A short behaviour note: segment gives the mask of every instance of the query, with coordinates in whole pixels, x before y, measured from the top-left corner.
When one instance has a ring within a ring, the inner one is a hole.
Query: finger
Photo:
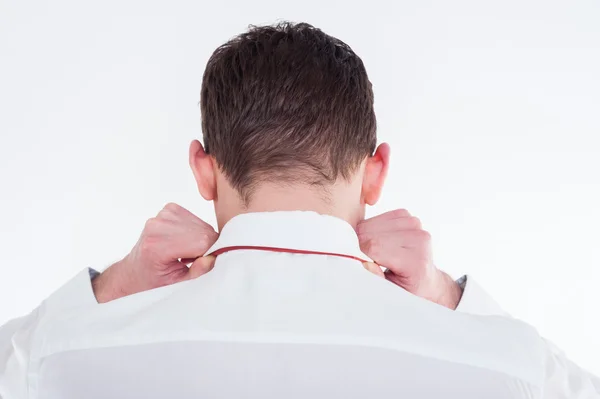
[[[178,220],[184,220],[193,223],[202,227],[203,228],[209,229],[214,232],[215,230],[211,225],[200,218],[187,209],[180,206],[177,212],[177,216]]]
[[[183,208],[179,205],[175,203],[167,203],[159,212],[156,217],[163,218],[169,220],[175,220],[177,219],[177,215],[180,213]]]
[[[211,225],[207,223],[191,212],[187,209],[177,204],[173,203],[167,203],[159,213],[157,217],[176,222],[182,222],[193,223],[202,227],[203,228],[214,230]]]
[[[422,229],[421,221],[417,217],[411,216],[407,217],[402,217],[393,219],[381,220],[376,223],[372,223],[359,226],[357,229],[357,235],[363,235],[388,233],[396,231],[411,230],[418,230]]]
[[[431,236],[427,231],[421,230],[407,230],[405,231],[398,231],[389,233],[385,233],[369,236],[359,236],[359,244],[362,251],[368,256],[379,264],[383,264],[373,257],[375,256],[382,255],[390,255],[394,254],[400,250],[408,250],[421,247],[425,245],[429,245],[431,241]]]
[[[360,240],[359,243],[361,251],[366,254],[369,258],[374,260],[377,264],[388,267],[394,259],[400,258],[406,255],[406,253],[412,249],[405,247],[403,238],[399,238],[400,233],[395,233],[393,234],[384,234],[373,237],[366,240]]]
[[[386,266],[386,259],[389,257],[395,256],[398,251],[400,246],[391,242],[389,237],[381,235],[376,237],[375,237],[364,240],[359,240],[359,244],[361,251],[365,254],[370,258],[382,265]],[[389,249],[390,245],[394,249],[392,254]]]
[[[158,249],[163,256],[175,259],[183,259],[184,263],[192,261],[204,255],[217,240],[218,234],[211,226],[192,215],[193,214],[184,213],[178,216],[180,220],[166,220],[158,218],[164,227],[160,231],[160,240]],[[194,217],[196,220],[189,220]]]
[[[357,228],[358,229],[364,228],[371,225],[377,225],[384,221],[391,220],[399,218],[409,217],[412,215],[405,209],[398,209],[396,210],[390,211],[376,216],[368,219],[363,220],[358,223]]]
[[[380,277],[385,278],[384,272],[380,266],[372,262],[364,262],[363,265],[365,269],[374,274]]]
[[[216,241],[219,235],[214,230],[200,229],[193,229],[190,231],[184,229],[173,234],[163,245],[165,253],[169,254],[175,257],[182,259],[182,262],[192,260],[192,261],[206,254]]]
[[[389,281],[390,281],[397,285],[406,289],[409,285],[408,283],[410,280],[400,273],[395,273],[391,270],[389,269],[384,272],[384,278]]]
[[[408,217],[412,215],[405,209],[397,209],[395,210],[389,211],[371,218],[361,221],[361,223],[373,222],[377,222],[383,220],[393,219],[403,217]]]
[[[201,257],[195,260],[190,267],[188,272],[187,279],[194,279],[203,275],[209,272],[213,269],[216,257],[212,256],[208,256],[206,257]]]

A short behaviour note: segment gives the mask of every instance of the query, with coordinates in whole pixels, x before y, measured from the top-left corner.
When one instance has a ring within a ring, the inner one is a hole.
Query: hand
[[[201,257],[216,240],[218,235],[212,227],[185,209],[176,204],[171,204],[166,205],[155,217],[148,220],[137,243],[128,255],[122,260],[114,264],[93,280],[92,285],[97,299],[99,303],[107,302],[124,296],[199,277],[211,270],[214,264],[214,257]]]
[[[408,211],[401,209],[383,214],[360,222],[357,227],[357,232],[361,250],[378,264],[386,268],[385,277],[391,282],[418,296],[429,300],[451,309],[456,309],[460,300],[462,291],[452,278],[435,267],[432,260],[431,237],[429,233],[423,230],[419,219],[410,215]]]

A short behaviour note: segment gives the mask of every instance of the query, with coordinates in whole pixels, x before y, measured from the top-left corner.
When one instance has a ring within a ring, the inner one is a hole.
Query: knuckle
[[[144,227],[144,231],[152,231],[158,227],[158,225],[160,222],[158,218],[154,217],[147,220]]]
[[[399,219],[395,219],[393,222],[394,227],[401,230],[401,229],[406,227],[407,222],[406,219],[401,218]]]
[[[375,254],[379,252],[380,248],[380,242],[377,238],[373,238],[368,240],[365,244],[365,252],[372,254]]]
[[[200,237],[199,237],[202,242],[207,243],[211,242],[212,240],[212,236],[209,232],[205,232],[201,234]]]
[[[411,217],[411,224],[413,228],[420,229],[422,226],[421,220],[419,218],[415,217]]]
[[[420,230],[419,233],[421,239],[425,241],[430,241],[431,239],[431,235],[428,231],[422,230]]]
[[[397,217],[405,217],[410,215],[408,211],[405,209],[396,209],[398,210],[391,211],[392,216]]]
[[[179,210],[179,205],[176,204],[171,202],[172,203],[168,203],[164,206],[163,210],[166,210],[171,212],[175,212]]]
[[[204,246],[208,247],[212,246],[217,239],[218,235],[216,232],[207,231],[198,236],[200,241]]]

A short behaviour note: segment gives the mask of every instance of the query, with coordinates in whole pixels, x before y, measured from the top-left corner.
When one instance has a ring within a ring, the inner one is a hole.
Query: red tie
[[[368,262],[366,260],[350,255],[344,254],[324,252],[317,251],[303,250],[284,248],[269,247],[257,246],[231,246],[219,249],[207,255],[208,256],[217,256],[227,252],[238,250],[255,250],[286,253],[303,254],[326,255],[347,258],[359,261],[362,263]]]

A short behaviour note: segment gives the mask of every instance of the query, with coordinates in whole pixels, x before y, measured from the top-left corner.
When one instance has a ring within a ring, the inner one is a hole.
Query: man
[[[205,149],[197,140],[190,146],[190,162],[201,196],[214,203],[220,234],[205,256],[190,263],[217,234],[179,207],[171,205],[148,223],[139,243],[125,259],[94,279],[93,289],[86,271],[55,293],[30,315],[10,325],[9,345],[0,346],[0,395],[7,398],[224,397],[594,398],[600,397],[594,379],[564,358],[526,324],[501,316],[476,316],[451,310],[460,300],[461,288],[433,268],[422,268],[422,277],[409,282],[401,270],[425,253],[408,251],[428,241],[417,220],[402,211],[364,222],[365,206],[377,203],[388,169],[389,149],[385,143],[376,148],[372,89],[362,62],[347,45],[306,24],[283,24],[273,27],[256,27],[218,48],[208,62],[202,85],[201,98]],[[359,246],[388,268],[386,280]],[[400,256],[389,245],[407,231]],[[140,272],[139,265],[154,268],[155,273]],[[193,244],[182,237],[205,236]],[[432,296],[431,286],[447,295]]]

